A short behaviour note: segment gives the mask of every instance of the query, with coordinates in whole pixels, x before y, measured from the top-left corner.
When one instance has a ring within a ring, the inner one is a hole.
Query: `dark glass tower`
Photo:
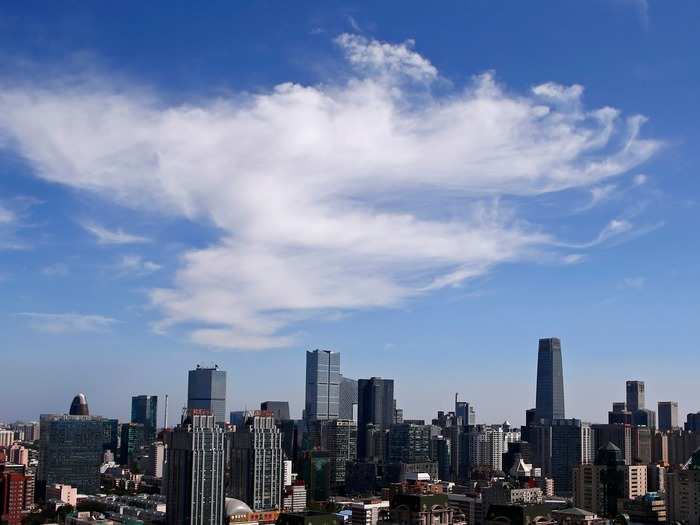
[[[198,365],[195,370],[190,370],[188,380],[188,396],[187,409],[203,409],[211,411],[216,423],[224,423],[226,419],[226,372],[218,369],[218,367],[210,368],[203,368]]]
[[[377,377],[372,377],[371,379],[358,379],[358,457],[362,459],[367,458],[368,448],[368,427],[372,425],[380,431],[388,430],[394,419],[394,381],[390,379],[384,379]]]
[[[140,424],[144,426],[145,430],[146,439],[151,439],[155,437],[157,426],[157,404],[158,400],[157,396],[140,395],[138,396],[132,396],[131,422]]]
[[[558,338],[539,339],[536,400],[536,421],[543,419],[547,420],[564,419],[565,413],[563,375],[561,343]]]

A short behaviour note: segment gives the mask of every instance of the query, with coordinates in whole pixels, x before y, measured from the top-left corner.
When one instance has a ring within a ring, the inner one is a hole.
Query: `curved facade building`
[[[89,416],[89,411],[87,401],[84,393],[78,393],[73,399],[70,407],[69,414],[70,415]]]

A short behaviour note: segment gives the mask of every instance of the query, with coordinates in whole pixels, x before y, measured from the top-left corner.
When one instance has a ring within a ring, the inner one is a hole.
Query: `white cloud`
[[[146,243],[151,241],[149,239],[144,237],[127,233],[120,229],[114,230],[110,230],[94,223],[82,223],[83,228],[93,235],[94,235],[97,240],[98,244],[125,244]]]
[[[115,319],[98,315],[88,315],[73,313],[68,313],[56,314],[46,313],[24,312],[17,315],[28,320],[32,328],[39,331],[55,334],[85,332],[101,332],[109,329],[113,324],[117,322]]]
[[[0,226],[9,224],[13,223],[16,219],[15,214],[10,210],[0,205]]]
[[[648,181],[648,176],[644,174],[638,174],[633,177],[633,182],[636,186],[640,186],[646,184]]]
[[[408,40],[398,45],[368,39],[360,35],[344,33],[335,39],[336,43],[340,46],[349,62],[358,69],[374,74],[378,73],[394,75],[406,76],[414,80],[429,81],[437,77],[438,71],[429,61],[413,50],[414,40]]]
[[[127,272],[131,272],[139,274],[145,274],[154,272],[161,269],[161,265],[151,261],[145,260],[142,256],[136,255],[123,255],[117,267],[120,269]]]
[[[488,74],[477,77],[463,90],[436,96],[425,90],[416,98],[411,84],[393,81],[401,76],[430,83],[439,72],[408,43],[393,45],[344,34],[337,40],[351,65],[362,73],[343,82],[313,86],[285,83],[263,93],[170,106],[137,86],[114,89],[107,80],[95,79],[88,85],[10,88],[0,91],[0,128],[43,179],[98,193],[131,208],[170,214],[216,226],[221,238],[210,246],[184,252],[172,286],[151,291],[151,301],[164,313],[158,329],[180,324],[195,326],[190,337],[201,344],[251,349],[287,346],[292,342],[295,322],[333,312],[396,305],[412,297],[483,274],[498,263],[536,258],[540,247],[563,247],[547,233],[513,215],[499,199],[503,195],[529,196],[571,188],[587,188],[633,169],[657,151],[659,143],[639,137],[643,117],[620,118],[620,112],[610,108],[587,110],[580,101],[582,89],[547,83],[527,95],[510,94]],[[90,231],[102,242],[146,242],[145,238],[93,227]],[[580,250],[599,244],[632,226],[622,221],[612,221],[592,243],[576,246]],[[444,206],[452,198],[460,201],[459,209]]]

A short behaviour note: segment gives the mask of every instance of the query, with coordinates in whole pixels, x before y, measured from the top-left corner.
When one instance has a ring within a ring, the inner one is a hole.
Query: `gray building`
[[[277,509],[281,508],[281,496],[283,488],[283,460],[282,437],[274,417],[264,412],[256,412],[246,420],[242,429],[238,430],[231,435],[230,464],[230,484],[227,495],[242,500],[255,511]]]
[[[415,463],[431,461],[431,425],[426,425],[407,423],[391,425],[388,435],[388,449],[387,451],[388,461],[399,463]]]
[[[645,383],[642,381],[626,381],[626,402],[627,410],[633,413],[638,410],[645,408]]]
[[[340,353],[328,350],[317,350],[306,352],[306,378],[305,419],[310,421],[319,420],[335,419],[339,418],[340,402],[340,385],[341,381],[340,366]]]
[[[476,418],[475,407],[468,402],[460,401],[455,400],[455,415],[461,419],[463,427],[471,427],[476,425]]]
[[[341,376],[340,391],[339,419],[354,420],[355,418],[355,408],[358,402],[358,386],[356,380],[344,377]]]
[[[670,431],[679,428],[678,409],[678,402],[674,401],[658,401],[658,427],[660,431]]]
[[[289,403],[286,401],[263,401],[260,406],[261,411],[265,411],[273,413],[276,421],[278,422],[290,420],[290,416]]]
[[[40,436],[39,465],[37,479],[40,491],[50,484],[68,484],[77,488],[80,493],[89,494],[96,494],[100,487],[100,468],[105,442],[112,439],[110,420],[95,416],[81,415],[40,415]]]
[[[146,438],[152,440],[155,436],[157,428],[157,414],[158,396],[140,395],[132,397],[131,412],[131,422],[140,424],[144,426],[146,434]]]
[[[189,371],[188,382],[188,394],[187,409],[202,409],[211,411],[217,424],[226,422],[226,391],[227,387],[226,378],[226,372],[218,369],[218,365],[211,368],[205,368],[197,365],[196,369]]]
[[[373,425],[373,430],[378,431],[388,430],[394,420],[394,381],[390,379],[383,379],[379,377],[358,380],[358,456],[361,460],[367,457],[368,449],[368,426]]]
[[[536,396],[536,409],[535,417],[536,421],[544,420],[565,419],[565,409],[561,341],[557,338],[539,339]]]
[[[167,458],[164,475],[164,483],[167,506],[167,525],[207,525],[224,523],[224,480],[225,458],[225,436],[223,428],[215,424],[215,418],[205,409],[190,409],[180,425],[172,431],[166,433]]]

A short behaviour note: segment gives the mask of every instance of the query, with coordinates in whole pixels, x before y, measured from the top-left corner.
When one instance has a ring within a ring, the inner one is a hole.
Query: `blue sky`
[[[438,8],[421,2],[341,3],[210,2],[196,8],[184,3],[52,4],[28,2],[0,7],[0,329],[4,335],[0,387],[5,400],[0,419],[35,418],[41,413],[65,410],[76,391],[86,391],[92,412],[127,419],[131,394],[169,394],[175,414],[184,401],[187,368],[214,361],[229,372],[229,409],[252,407],[267,399],[289,399],[297,415],[303,404],[304,350],[320,347],[341,350],[343,372],[350,377],[394,377],[398,402],[408,417],[431,417],[437,409],[449,409],[456,391],[476,405],[479,422],[521,421],[533,402],[537,338],[559,335],[563,344],[568,416],[603,422],[610,403],[623,398],[625,379],[646,380],[648,404],[678,399],[682,416],[697,409],[699,252],[698,245],[698,57],[700,7],[695,2],[600,1],[584,2],[448,2]]]

